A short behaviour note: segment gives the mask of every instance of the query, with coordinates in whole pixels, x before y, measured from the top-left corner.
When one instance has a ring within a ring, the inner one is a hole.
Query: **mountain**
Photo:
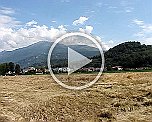
[[[132,68],[141,67],[152,67],[152,45],[143,45],[139,42],[125,42],[114,47],[105,52],[105,62],[106,66],[120,66]],[[17,49],[13,51],[6,51],[0,52],[0,63],[10,62],[19,63],[22,67],[35,66],[46,66],[47,64],[47,58],[48,52],[53,42],[42,41],[40,42],[39,42],[23,48]],[[54,49],[52,54],[52,58],[51,62],[54,66],[58,65],[63,66],[67,65],[67,60],[68,56],[67,51],[68,53],[68,47],[69,47],[85,56],[89,58],[93,56],[93,61],[89,66],[99,67],[101,63],[101,58],[100,58],[98,49],[89,46],[83,45],[71,45],[67,46],[63,44],[57,44],[57,45]]]
[[[35,66],[46,66],[47,64],[47,58],[48,52],[50,48],[53,43],[52,42],[42,41],[37,43],[36,43],[26,47],[17,49],[12,51],[6,51],[0,52],[0,63],[9,62],[19,63],[22,67]],[[62,44],[57,44],[53,51],[52,55],[52,59],[55,64],[61,63],[61,62],[63,63],[67,57],[68,47],[69,47],[79,52],[88,57],[91,57],[99,54],[98,49],[84,45],[70,45],[67,47],[66,45]]]
[[[106,52],[105,53],[105,58],[106,66],[120,66],[133,68],[142,67],[148,67],[152,66],[152,45],[147,45],[143,44],[143,45],[139,42],[126,42],[121,44],[120,44],[110,49]]]

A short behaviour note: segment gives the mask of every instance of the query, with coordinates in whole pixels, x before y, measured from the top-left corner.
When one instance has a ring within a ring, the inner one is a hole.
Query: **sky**
[[[53,41],[60,36],[67,32],[74,31],[79,31],[94,35],[98,39],[99,39],[105,48],[108,49],[120,43],[128,41],[138,41],[144,44],[152,45],[152,0],[0,0],[0,51],[8,50],[12,50],[24,47],[40,41]]]

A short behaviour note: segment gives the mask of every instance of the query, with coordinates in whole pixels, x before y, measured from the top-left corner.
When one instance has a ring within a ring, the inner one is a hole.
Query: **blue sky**
[[[105,46],[110,47],[114,46],[119,43],[131,40],[140,41],[141,43],[152,44],[152,0],[0,0],[0,27],[3,32],[0,36],[1,43],[0,50],[8,50],[15,49],[19,47],[26,46],[35,42],[39,39],[32,41],[27,42],[26,39],[23,39],[22,35],[26,36],[32,34],[33,35],[37,35],[36,31],[37,32],[42,34],[40,40],[46,36],[42,33],[47,33],[51,32],[52,36],[46,37],[52,39],[61,33],[64,33],[64,31],[77,30],[86,31],[96,36],[100,37]],[[27,23],[32,21],[33,22],[28,25]],[[57,35],[53,36],[52,35],[57,32]],[[6,30],[7,34],[3,31]],[[19,35],[14,35],[17,33]],[[11,31],[8,29],[12,29]],[[27,33],[27,35],[24,34]]]

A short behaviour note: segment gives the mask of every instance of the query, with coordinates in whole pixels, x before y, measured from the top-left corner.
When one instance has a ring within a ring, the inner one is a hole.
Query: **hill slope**
[[[105,61],[107,66],[109,65],[113,66],[117,66],[119,65],[125,67],[143,67],[152,66],[152,45],[143,45],[139,42],[127,42],[120,44],[110,49],[105,53],[105,57],[106,61]]]

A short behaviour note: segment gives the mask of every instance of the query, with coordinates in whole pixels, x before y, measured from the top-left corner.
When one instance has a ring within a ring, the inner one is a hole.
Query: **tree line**
[[[9,73],[13,75],[16,75],[14,74],[19,75],[21,72],[21,68],[19,64],[16,64],[12,62],[8,62],[10,63],[6,63],[0,64],[0,75],[7,75],[5,74]]]

